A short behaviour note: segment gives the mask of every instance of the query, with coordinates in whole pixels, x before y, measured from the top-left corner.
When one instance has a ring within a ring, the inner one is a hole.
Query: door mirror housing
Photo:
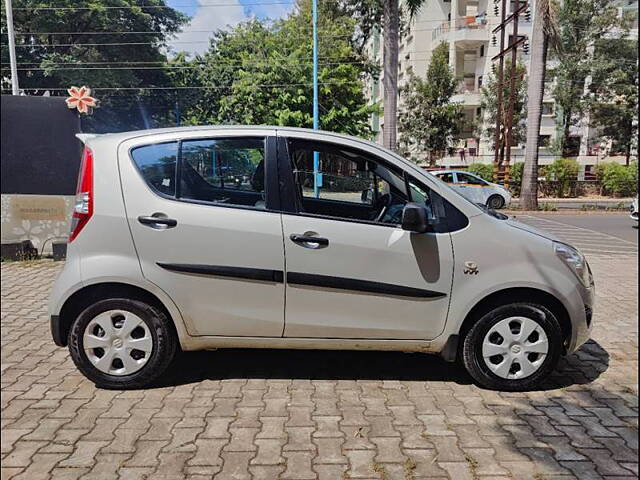
[[[418,233],[424,233],[433,231],[433,228],[435,224],[435,220],[429,217],[427,210],[424,206],[416,203],[407,203],[403,209],[402,218],[402,229],[408,231]]]

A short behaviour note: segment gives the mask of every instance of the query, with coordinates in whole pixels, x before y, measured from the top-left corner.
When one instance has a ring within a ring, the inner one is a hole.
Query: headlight
[[[555,252],[558,256],[575,274],[584,286],[589,287],[593,282],[591,271],[583,254],[573,247],[563,243],[557,242],[553,242]]]

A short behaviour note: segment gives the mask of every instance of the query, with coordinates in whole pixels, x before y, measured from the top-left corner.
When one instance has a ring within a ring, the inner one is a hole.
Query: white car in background
[[[468,172],[455,170],[442,170],[438,171],[430,171],[431,174],[441,179],[456,191],[469,200],[474,203],[484,205],[489,208],[497,210],[509,205],[512,196],[508,190],[499,184],[491,183],[475,175]]]
[[[638,218],[639,200],[637,195],[636,197],[633,201],[630,207],[630,217],[634,220],[636,221],[636,228],[638,224]]]

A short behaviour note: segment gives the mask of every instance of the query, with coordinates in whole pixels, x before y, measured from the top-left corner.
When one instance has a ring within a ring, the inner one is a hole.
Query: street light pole
[[[318,93],[318,43],[317,20],[317,0],[312,0],[312,7],[313,39],[313,129],[316,130],[319,128],[319,116]],[[317,199],[319,196],[319,189],[321,185],[321,175],[319,171],[319,152],[314,152],[313,162],[314,176],[314,195]]]
[[[11,79],[12,91],[12,95],[19,95],[19,90],[17,69],[15,47],[14,29],[12,11],[12,0],[5,0],[7,24],[8,42],[10,62]]]

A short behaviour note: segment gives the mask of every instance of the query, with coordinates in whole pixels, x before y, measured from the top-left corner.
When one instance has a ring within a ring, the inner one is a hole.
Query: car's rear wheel
[[[556,366],[561,354],[563,341],[562,331],[558,321],[552,313],[542,305],[523,303],[512,303],[492,310],[484,315],[473,325],[464,338],[462,357],[464,366],[476,382],[485,387],[498,390],[519,391],[533,389],[550,374]]]
[[[494,193],[487,201],[487,207],[495,210],[503,208],[505,204],[505,200],[501,195],[495,194]]]
[[[166,315],[160,309],[137,300],[121,299],[108,299],[97,302],[86,309],[78,316],[71,329],[69,337],[69,348],[73,361],[81,372],[98,386],[106,388],[126,389],[143,387],[152,383],[166,370],[174,356],[177,346],[177,339]]]

